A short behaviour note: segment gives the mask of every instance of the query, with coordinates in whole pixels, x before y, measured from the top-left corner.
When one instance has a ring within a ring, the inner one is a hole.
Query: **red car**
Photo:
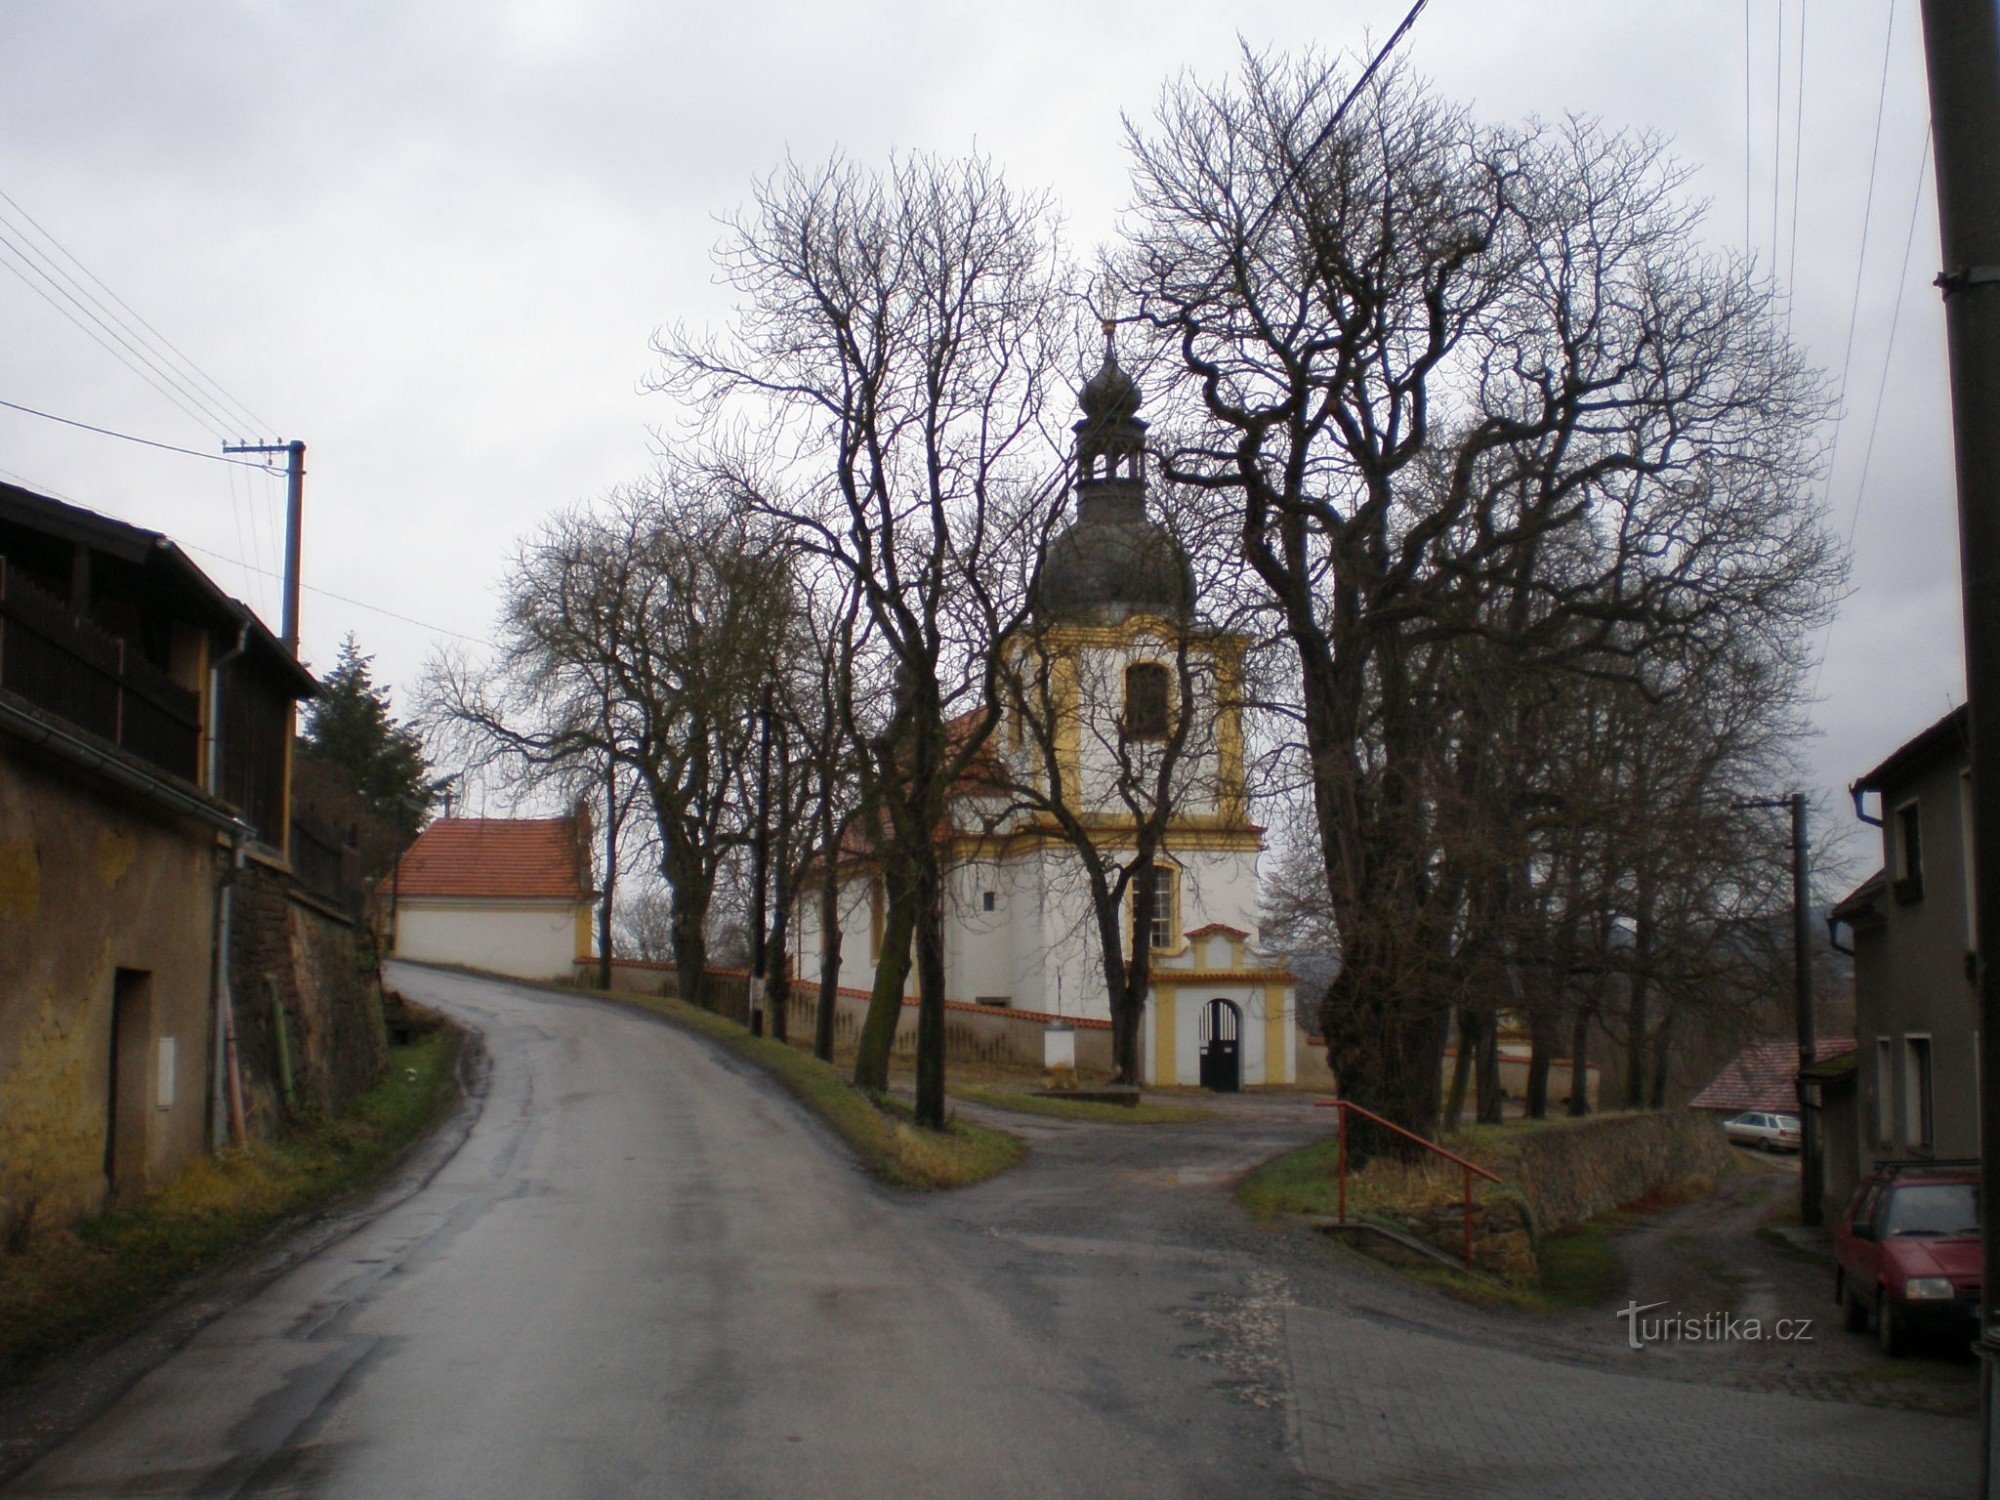
[[[1976,1161],[1882,1162],[1857,1190],[1832,1237],[1837,1264],[1835,1290],[1849,1331],[1865,1331],[1872,1317],[1883,1352],[1894,1357],[1906,1351],[1910,1335],[1924,1332],[1975,1333],[1981,1285],[1979,1165]]]

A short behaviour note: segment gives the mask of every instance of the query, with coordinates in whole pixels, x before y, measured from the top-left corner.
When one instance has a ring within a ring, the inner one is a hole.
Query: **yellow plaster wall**
[[[142,1086],[151,1091],[159,1038],[174,1037],[178,1054],[175,1104],[160,1110],[146,1093],[141,1144],[133,1156],[146,1186],[160,1182],[204,1148],[211,1005],[210,982],[218,857],[212,832],[166,819],[79,773],[31,758],[16,742],[0,736],[0,1234],[27,1218],[39,1229],[59,1224],[101,1208],[108,1188],[103,1169],[109,1114],[111,1007],[115,971],[121,967],[151,973],[150,1031],[142,1038]]]
[[[1177,1082],[1177,990],[1169,986],[1155,989],[1152,1008],[1155,1020],[1154,1083],[1158,1085],[1170,1085]]]

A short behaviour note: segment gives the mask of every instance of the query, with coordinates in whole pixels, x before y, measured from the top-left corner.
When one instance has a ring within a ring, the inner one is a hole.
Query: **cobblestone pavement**
[[[1080,1319],[1106,1279],[1125,1268],[1179,1256],[1204,1263],[1209,1294],[1179,1304],[1183,1354],[1206,1363],[1253,1426],[1275,1410],[1285,1415],[1287,1451],[1312,1493],[1329,1497],[1660,1497],[1960,1497],[1975,1488],[1979,1426],[1969,1418],[1811,1398],[1839,1389],[1806,1369],[1705,1364],[1656,1350],[1633,1354],[1611,1309],[1575,1324],[1455,1302],[1304,1230],[1252,1225],[1228,1192],[1241,1168],[1315,1128],[1311,1118],[1274,1100],[1194,1127],[1082,1127],[1004,1118],[1032,1141],[1030,1164],[936,1209],[1029,1256],[1071,1319]],[[1138,1341],[1134,1305],[1114,1296],[1088,1325],[1091,1338],[1129,1348]],[[1221,1494],[1270,1495],[1269,1474]]]

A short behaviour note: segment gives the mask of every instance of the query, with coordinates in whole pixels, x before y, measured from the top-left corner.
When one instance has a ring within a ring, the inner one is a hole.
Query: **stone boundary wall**
[[[232,917],[231,980],[239,1063],[253,1129],[268,1133],[285,1115],[278,1026],[281,1009],[293,1084],[292,1110],[329,1112],[374,1084],[388,1058],[378,975],[361,925],[309,891],[290,873],[252,858],[237,874]]]
[[[1510,1144],[1518,1154],[1517,1167],[1507,1174],[1521,1190],[1539,1234],[1578,1224],[1693,1176],[1719,1177],[1733,1165],[1730,1151],[1716,1119],[1686,1111],[1664,1111],[1601,1116],[1523,1134]]]

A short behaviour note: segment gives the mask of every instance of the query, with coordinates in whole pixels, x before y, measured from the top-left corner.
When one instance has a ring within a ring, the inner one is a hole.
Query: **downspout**
[[[211,1147],[219,1152],[232,1137],[239,1147],[247,1142],[247,1131],[233,1017],[230,957],[233,928],[233,891],[239,872],[244,868],[247,828],[239,820],[230,834],[230,856],[218,885],[215,943],[214,1032],[211,1066]],[[246,652],[251,626],[247,617],[241,623],[235,646],[211,663],[209,676],[207,789],[214,798],[221,796],[222,736],[221,692],[224,668]]]

